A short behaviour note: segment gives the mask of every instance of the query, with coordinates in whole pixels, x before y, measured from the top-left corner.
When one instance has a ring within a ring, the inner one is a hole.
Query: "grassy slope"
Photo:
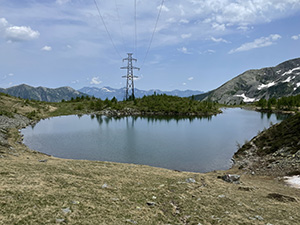
[[[266,155],[271,154],[284,147],[287,149],[290,154],[294,154],[300,150],[300,113],[299,113],[281,122],[280,124],[273,126],[267,130],[257,137],[253,139],[253,142],[257,148],[257,154],[261,156],[265,156]],[[236,153],[237,155],[242,154],[246,150],[251,147],[250,143],[247,143]]]
[[[137,222],[139,224],[265,224],[297,224],[300,219],[300,215],[296,213],[300,210],[299,202],[284,202],[268,198],[269,193],[278,193],[300,199],[300,191],[292,188],[288,188],[278,181],[268,177],[242,175],[240,185],[226,183],[216,177],[226,172],[215,172],[204,174],[177,172],[153,167],[126,164],[60,159],[44,155],[30,150],[20,143],[20,137],[16,128],[9,131],[10,148],[5,150],[15,154],[5,154],[5,158],[0,158],[0,224],[57,224],[57,219],[63,219],[66,224],[129,224]],[[30,104],[24,107],[21,100],[0,97],[1,104],[7,104],[14,107],[6,108],[7,112],[17,109],[19,113],[25,114],[38,109]],[[43,108],[39,106],[42,115],[46,116],[47,112],[53,112],[54,108]],[[187,183],[186,178],[194,178],[197,183]],[[61,210],[69,207],[71,212],[65,213]],[[146,202],[155,202],[155,206],[148,206]],[[232,170],[227,173],[241,172]],[[107,188],[102,188],[103,184],[107,184]],[[38,161],[47,159],[46,163]]]
[[[254,142],[256,146],[258,146],[260,150],[258,153],[261,155],[269,154],[273,153],[284,146],[284,147],[289,148],[289,152],[294,155],[300,148],[300,113],[299,113],[284,121],[280,124],[278,126],[274,126],[266,132],[258,139]]]
[[[235,165],[246,172],[254,172],[257,174],[261,174],[275,176],[298,175],[300,174],[300,113],[299,113],[291,117],[261,133],[241,147],[234,156]]]
[[[182,98],[174,96],[160,95],[147,96],[133,101],[124,101],[122,102],[106,100],[104,101],[97,99],[87,97],[74,99],[73,101],[66,101],[58,103],[54,103],[34,101],[24,100],[4,95],[0,93],[0,101],[4,107],[0,107],[0,115],[4,113],[10,112],[11,113],[16,112],[20,114],[28,116],[33,119],[37,119],[52,116],[97,112],[106,109],[119,110],[120,112],[129,108],[141,112],[141,114],[175,115],[188,116],[192,115],[203,116],[215,115],[221,112],[219,109],[219,105],[209,102],[201,102],[189,99],[190,98]]]

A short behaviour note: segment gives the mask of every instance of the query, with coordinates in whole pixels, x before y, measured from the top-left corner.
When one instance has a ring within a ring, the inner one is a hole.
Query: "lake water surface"
[[[88,115],[80,116],[64,116],[51,118],[41,121],[33,127],[28,127],[20,132],[24,135],[24,143],[32,149],[61,158],[94,160],[141,164],[177,170],[199,172],[204,172],[227,169],[231,167],[231,159],[233,155],[237,150],[237,143],[241,144],[257,135],[258,132],[270,126],[270,122],[274,124],[283,120],[274,114],[269,115],[237,108],[232,109],[223,109],[223,113],[210,118],[178,119],[148,118],[150,117],[132,117],[112,118],[104,116],[92,116]]]

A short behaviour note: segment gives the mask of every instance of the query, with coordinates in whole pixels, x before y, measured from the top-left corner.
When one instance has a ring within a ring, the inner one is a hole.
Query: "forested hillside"
[[[291,96],[279,98],[280,99],[273,98],[267,99],[269,100],[264,99],[260,99],[259,101],[254,104],[257,106],[262,108],[260,109],[265,109],[272,110],[273,108],[279,110],[293,110],[298,111],[298,109],[300,106],[300,95],[295,95],[297,96]]]

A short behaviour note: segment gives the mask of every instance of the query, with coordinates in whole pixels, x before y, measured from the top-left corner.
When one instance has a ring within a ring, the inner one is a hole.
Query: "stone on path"
[[[148,201],[147,204],[149,206],[155,206],[156,204],[157,203],[153,202]]]
[[[231,183],[235,183],[239,184],[240,183],[239,179],[240,181],[240,175],[231,174],[227,174],[225,175],[218,178],[220,178],[225,181]]]
[[[191,178],[187,178],[189,179],[186,179],[186,183],[195,183],[196,182],[195,179]]]
[[[68,214],[66,213],[71,213],[71,211],[69,207],[65,208],[62,209],[63,213]]]

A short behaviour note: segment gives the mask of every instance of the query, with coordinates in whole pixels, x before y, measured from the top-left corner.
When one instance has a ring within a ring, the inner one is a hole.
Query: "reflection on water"
[[[123,120],[125,118],[131,118],[133,122],[139,119],[142,119],[147,120],[148,123],[154,123],[160,121],[170,122],[174,122],[178,123],[179,121],[183,121],[187,122],[187,121],[191,123],[196,120],[200,121],[202,120],[211,121],[213,116],[193,117],[179,117],[173,116],[175,117],[165,116],[135,116],[125,117],[127,116],[119,117],[110,117],[101,115],[91,114],[90,117],[92,121],[93,119],[94,121],[95,117],[98,122],[100,126],[101,125],[106,122],[107,126],[110,122],[114,122]],[[79,119],[81,116],[78,115]]]
[[[41,121],[34,127],[29,127],[23,130],[25,144],[31,148],[57,157],[65,158],[95,160],[142,164],[178,170],[198,172],[206,172],[214,170],[227,169],[231,166],[231,157],[237,149],[236,143],[244,143],[245,140],[249,140],[262,130],[269,127],[272,122],[274,124],[284,119],[280,116],[235,108],[233,109],[223,109],[223,113],[216,116],[202,118],[158,117],[111,117],[95,115],[71,116],[65,116],[52,118]]]
[[[278,113],[262,112],[261,113],[261,119],[264,119],[265,116],[267,119],[270,119],[272,115],[275,115],[277,120],[280,120],[281,121],[286,119],[291,116],[288,114]]]

